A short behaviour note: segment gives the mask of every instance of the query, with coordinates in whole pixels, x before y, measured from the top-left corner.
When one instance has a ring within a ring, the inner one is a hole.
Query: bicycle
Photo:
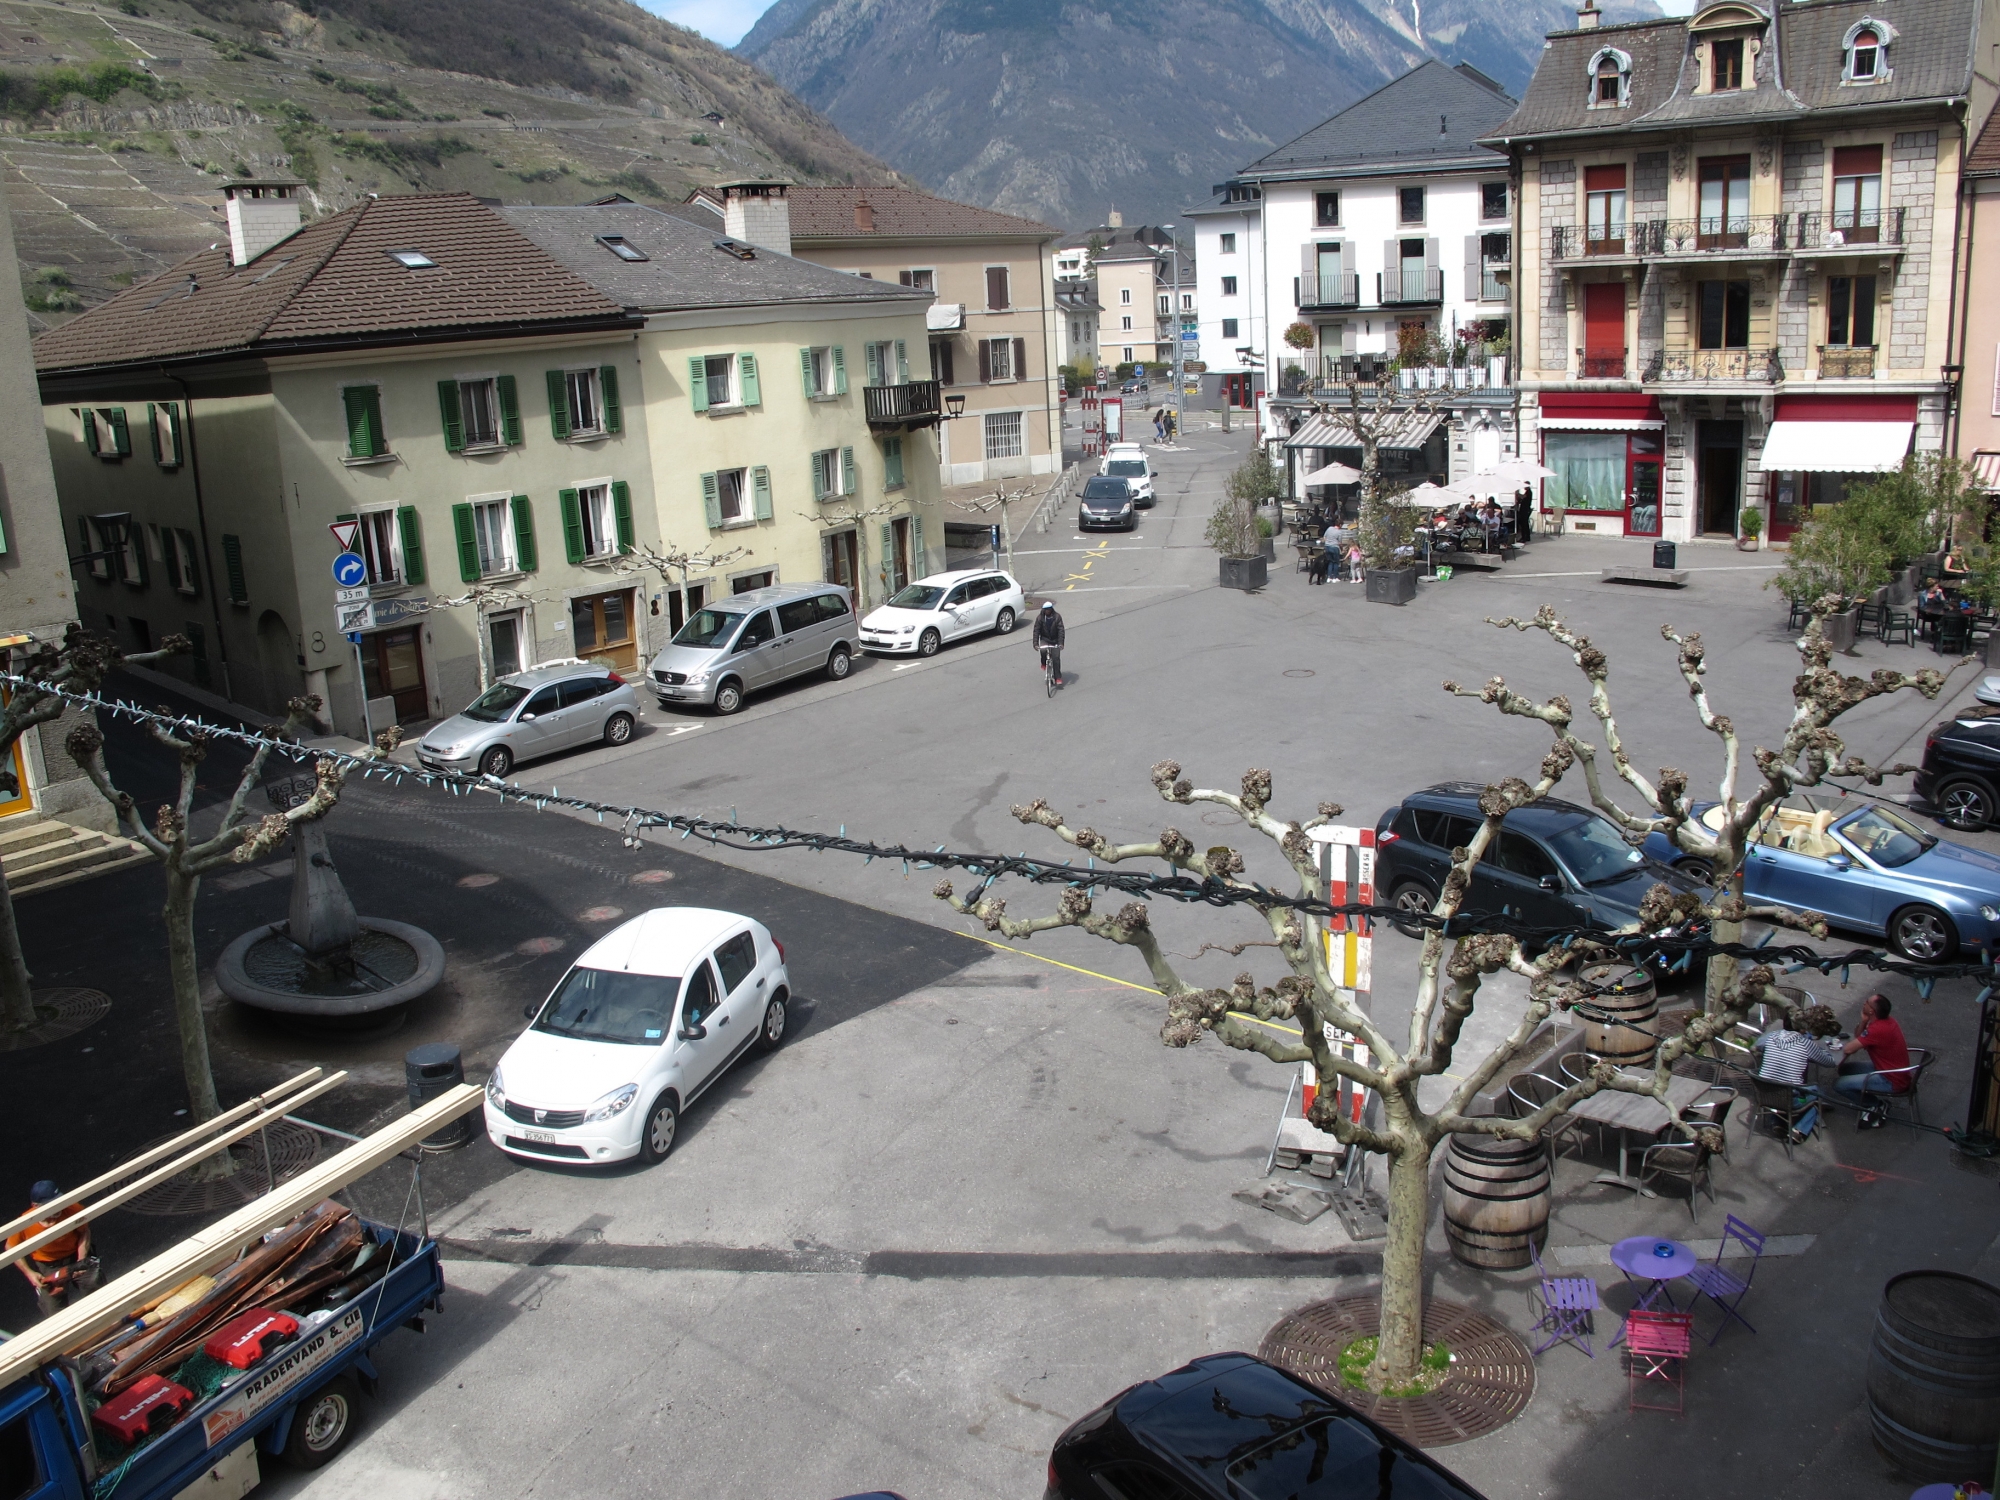
[[[1044,668],[1044,675],[1046,694],[1049,698],[1053,698],[1062,685],[1059,673],[1059,647],[1043,646],[1041,652]]]

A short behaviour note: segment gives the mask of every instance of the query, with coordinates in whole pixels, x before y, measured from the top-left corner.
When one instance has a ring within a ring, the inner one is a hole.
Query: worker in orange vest
[[[35,1289],[38,1308],[45,1317],[63,1309],[73,1296],[89,1292],[97,1286],[100,1274],[99,1260],[90,1255],[90,1227],[86,1221],[68,1233],[49,1241],[16,1263]],[[11,1250],[81,1211],[74,1203],[9,1236],[6,1247]],[[30,1212],[62,1196],[55,1182],[44,1180],[33,1184]]]

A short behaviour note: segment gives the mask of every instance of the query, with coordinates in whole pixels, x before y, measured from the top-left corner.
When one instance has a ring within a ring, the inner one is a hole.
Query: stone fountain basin
[[[230,999],[261,1009],[305,1017],[340,1018],[366,1015],[406,1005],[432,990],[443,976],[445,959],[441,945],[426,931],[406,923],[364,916],[357,919],[362,930],[400,941],[414,951],[417,966],[410,978],[383,989],[345,995],[315,995],[267,985],[249,976],[245,959],[254,946],[267,938],[284,938],[289,928],[285,921],[268,924],[244,932],[226,948],[216,961],[215,976],[219,987]]]

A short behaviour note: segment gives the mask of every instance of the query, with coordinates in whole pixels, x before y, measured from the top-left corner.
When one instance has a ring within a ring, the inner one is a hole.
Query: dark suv
[[[1913,780],[1913,790],[1928,803],[1937,822],[1955,830],[1976,831],[1992,826],[2000,812],[2000,718],[1963,718],[1938,724],[1929,734],[1920,768]]]
[[[1510,915],[1531,928],[1589,927],[1607,930],[1633,923],[1645,892],[1658,882],[1677,890],[1703,890],[1694,878],[1647,858],[1611,821],[1590,808],[1547,798],[1509,813],[1496,847],[1480,861],[1461,911],[1468,915]],[[1450,850],[1468,845],[1478,828],[1480,784],[1444,783],[1409,796],[1378,819],[1376,889],[1401,910],[1423,913],[1433,906],[1451,865]],[[1417,936],[1419,925],[1398,923],[1402,931]]]
[[[1358,1500],[1481,1500],[1478,1494],[1423,1453],[1312,1385],[1245,1353],[1225,1353],[1203,1357],[1164,1376],[1132,1387],[1064,1431],[1051,1450],[1046,1500]]]

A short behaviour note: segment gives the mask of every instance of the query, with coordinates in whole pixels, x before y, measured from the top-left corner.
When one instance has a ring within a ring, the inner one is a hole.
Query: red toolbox
[[[271,1349],[296,1337],[300,1326],[297,1319],[284,1312],[253,1308],[223,1325],[202,1344],[203,1352],[211,1358],[238,1370],[246,1369],[263,1359]]]
[[[147,1374],[97,1408],[91,1420],[128,1446],[168,1427],[183,1414],[194,1401],[194,1392],[157,1374]]]

